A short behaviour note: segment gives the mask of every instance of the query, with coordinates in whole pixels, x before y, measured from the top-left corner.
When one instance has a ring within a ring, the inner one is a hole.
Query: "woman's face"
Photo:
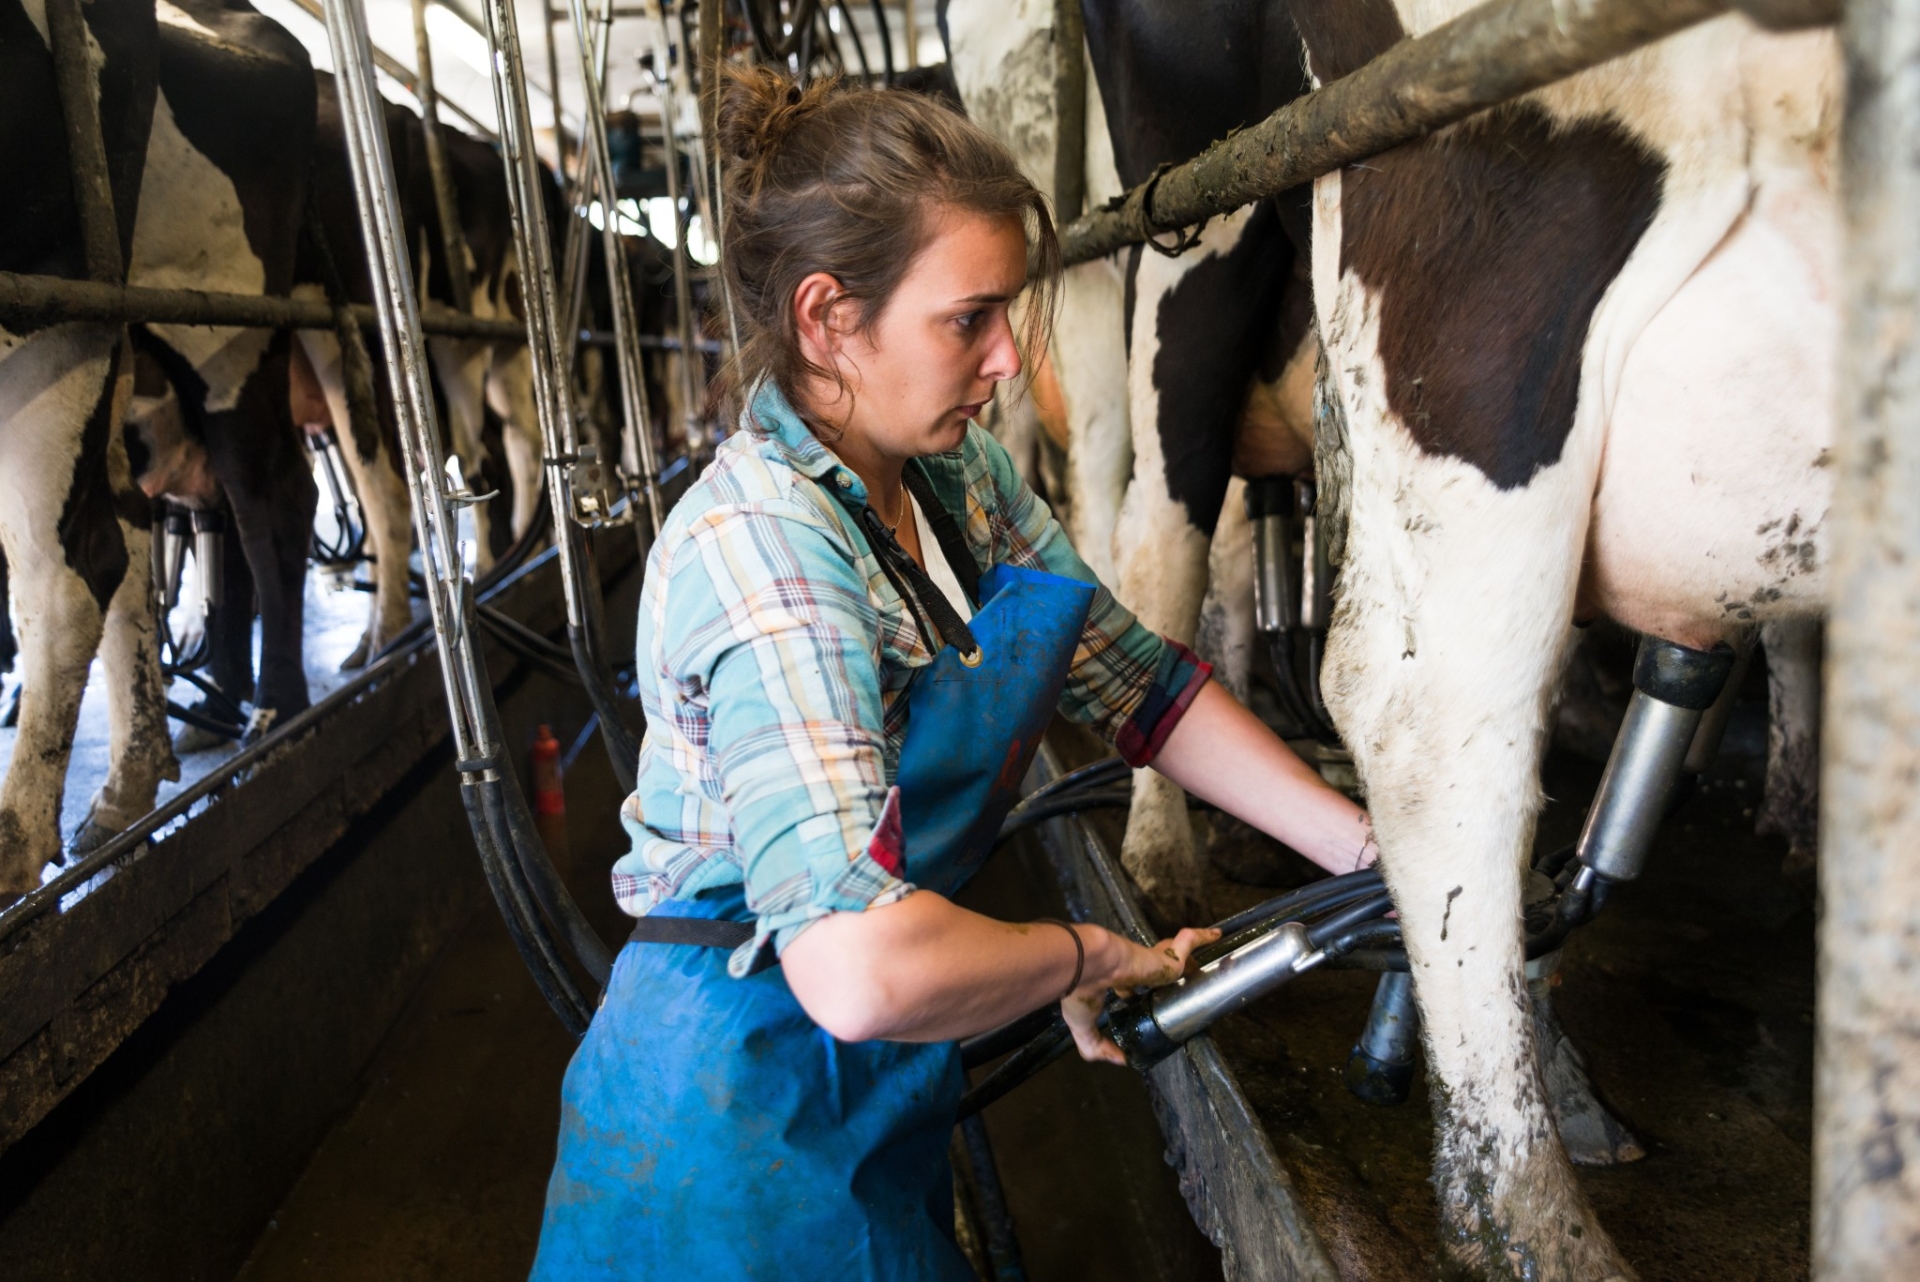
[[[857,468],[855,454],[869,453],[897,461],[957,449],[969,423],[986,405],[996,383],[1017,377],[1022,366],[1009,319],[1009,306],[1025,284],[1026,236],[1018,218],[988,216],[949,205],[932,212],[931,236],[872,325],[860,331],[852,300],[828,301],[816,314],[826,325],[806,325],[810,285],[816,300],[838,288],[830,276],[809,277],[797,293],[803,336],[826,329],[820,345],[832,350],[808,353],[819,363],[840,369],[851,396],[819,379],[814,402],[817,415],[844,434],[833,445]]]

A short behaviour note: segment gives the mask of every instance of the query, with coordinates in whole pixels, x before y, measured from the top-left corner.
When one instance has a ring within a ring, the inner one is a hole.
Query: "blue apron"
[[[618,957],[604,1001],[566,1074],[560,1137],[533,1277],[542,1281],[597,1279],[971,1280],[974,1274],[955,1244],[949,1142],[964,1081],[955,1043],[838,1042],[808,1019],[776,966],[733,980],[722,948],[631,942]],[[947,645],[908,687],[909,721],[897,774],[906,881],[949,895],[985,860],[1060,697],[1093,595],[1090,584],[1004,565],[980,577],[981,607],[970,624],[981,658],[971,668]],[[741,886],[658,905],[653,914],[751,921]]]

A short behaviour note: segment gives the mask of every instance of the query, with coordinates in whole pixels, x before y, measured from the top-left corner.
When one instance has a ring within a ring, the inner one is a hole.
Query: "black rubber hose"
[[[1024,802],[1007,816],[995,841],[1001,842],[1026,829],[1059,816],[1090,810],[1125,808],[1131,804],[1132,794],[1129,789],[1124,791],[1075,791],[1048,797],[1036,803]]]
[[[589,1019],[577,991],[569,992],[571,984],[543,932],[527,920],[533,909],[511,876],[500,853],[481,793],[489,785],[462,781],[462,793],[483,872],[509,934],[542,997],[574,1038],[583,1036]]]
[[[1371,867],[1313,882],[1232,915],[1214,924],[1225,938],[1286,915],[1298,916],[1346,902],[1380,888],[1385,884],[1377,869]]]
[[[996,1282],[1026,1282],[1026,1274],[1018,1242],[984,1121],[975,1114],[960,1121],[963,1144],[971,1171],[986,1238],[985,1246]]]
[[[239,740],[245,732],[245,725],[235,725],[195,711],[168,699],[166,705],[169,716],[186,724],[230,740]]]
[[[589,923],[555,870],[527,810],[516,775],[503,768],[497,786],[487,794],[488,805],[496,808],[491,816],[500,829],[524,881],[542,913],[573,956],[599,987],[604,988],[611,976],[612,954]]]
[[[1315,949],[1324,949],[1333,941],[1354,928],[1391,910],[1393,906],[1391,895],[1383,890],[1376,894],[1353,904],[1314,924],[1307,929],[1308,940]]]
[[[1033,1039],[1009,1056],[984,1079],[963,1095],[957,1115],[959,1121],[971,1116],[997,1100],[1062,1056],[1073,1044],[1071,1033],[1063,1019],[1056,1027]]]
[[[844,20],[846,33],[852,42],[860,65],[863,80],[871,82],[872,74],[868,56],[853,20],[851,13],[845,0],[834,0],[834,7],[840,11]]]
[[[240,706],[217,685],[195,671],[164,671],[167,677],[185,680],[199,690],[216,715],[227,718],[237,726],[243,726],[248,719]]]
[[[871,6],[877,27],[878,37],[882,52],[884,85],[889,88],[893,87],[896,73],[889,26],[885,9],[884,0],[871,0]]]
[[[1058,1003],[1051,1003],[1000,1027],[961,1042],[960,1049],[963,1068],[970,1070],[981,1066],[1051,1030],[1066,1027]]]

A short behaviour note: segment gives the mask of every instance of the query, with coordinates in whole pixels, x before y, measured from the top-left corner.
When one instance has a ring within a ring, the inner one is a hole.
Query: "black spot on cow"
[[[1342,269],[1353,272],[1380,297],[1380,347],[1390,406],[1424,451],[1469,462],[1502,489],[1517,488],[1558,459],[1573,422],[1584,346],[1594,310],[1657,212],[1665,177],[1665,164],[1615,125],[1592,121],[1555,126],[1543,111],[1528,104],[1501,108],[1446,134],[1396,149],[1344,173]]]
[[[1406,35],[1391,0],[1290,0],[1290,15],[1307,47],[1310,71],[1323,83],[1347,76],[1391,47]]]
[[[1161,299],[1155,324],[1160,343],[1153,365],[1153,382],[1159,394],[1159,431],[1169,495],[1184,506],[1193,527],[1209,535],[1216,525],[1231,473],[1230,434],[1245,401],[1249,376],[1261,365],[1273,319],[1281,310],[1283,292],[1293,279],[1294,251],[1281,229],[1276,209],[1264,202],[1250,216],[1239,241],[1231,251],[1199,262]]]
[[[128,569],[128,552],[116,517],[117,499],[110,482],[107,454],[111,437],[114,378],[107,379],[83,430],[70,484],[56,529],[67,565],[84,581],[100,610],[104,613]]]

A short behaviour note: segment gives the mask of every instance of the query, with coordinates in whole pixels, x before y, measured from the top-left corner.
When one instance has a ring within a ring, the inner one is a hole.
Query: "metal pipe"
[[[1069,266],[1201,222],[1407,142],[1728,11],[1728,0],[1492,0],[1424,35],[1403,41],[1355,72],[1289,104],[1257,124],[1216,143],[1200,155],[1131,189],[1120,200],[1075,220],[1060,233],[1063,261]],[[1831,21],[1839,0],[1816,0],[1804,8]]]
[[[322,300],[153,288],[48,276],[0,272],[0,323],[30,327],[76,321],[322,330],[334,328],[333,305]],[[431,303],[418,311],[423,333],[498,341],[525,341],[525,328],[519,321],[473,317]],[[364,329],[378,328],[379,320],[374,306],[362,304],[349,308],[354,319]]]
[[[1085,204],[1086,180],[1085,172],[1087,91],[1082,0],[1055,0],[1053,33],[1056,146],[1053,177],[1054,217],[1063,224],[1079,217]]]
[[[548,487],[553,498],[554,540],[560,564],[569,631],[584,686],[600,718],[602,735],[616,779],[630,791],[637,759],[637,743],[620,718],[607,671],[598,652],[577,530],[572,471],[581,458],[570,397],[556,380],[563,376],[561,336],[557,331],[551,246],[542,198],[517,21],[511,0],[487,0],[484,9],[492,55],[494,96],[502,124],[510,203],[530,348],[534,400],[543,440]]]
[[[1639,877],[1702,714],[1718,697],[1734,660],[1733,650],[1723,645],[1709,651],[1694,650],[1656,637],[1643,638],[1635,663],[1633,695],[1579,840],[1576,857],[1584,866],[1575,883],[1575,890],[1585,889],[1596,875],[1614,883]]]
[[[658,459],[637,342],[639,330],[623,244],[618,229],[618,201],[606,129],[605,104],[601,80],[595,66],[583,0],[570,0],[588,105],[584,143],[588,162],[584,168],[596,178],[603,213],[601,234],[616,341],[614,349],[622,383],[622,403],[626,429],[638,459],[653,535],[658,536],[664,514],[658,483]],[[669,173],[674,164],[669,156]]]
[[[420,93],[418,79],[413,70],[378,48],[372,47],[372,56],[376,67],[418,98]],[[499,141],[494,131],[468,113],[455,102],[449,100],[443,104],[464,122],[467,128],[490,143]],[[309,15],[324,24],[327,20],[321,0],[293,0],[294,4]],[[460,10],[459,6],[443,0],[436,1],[469,24],[473,25],[471,18]]]
[[[70,177],[81,228],[83,259],[88,276],[96,282],[119,282],[125,277],[125,266],[99,110],[99,102],[88,50],[88,31],[78,0],[44,0],[47,32],[69,156]]]
[[[440,130],[439,101],[433,78],[432,54],[426,18],[428,0],[413,0],[412,6],[417,62],[417,87],[415,92],[421,106],[424,142],[440,230],[440,248],[446,258],[452,307],[462,312],[473,311],[473,297],[457,194]]]
[[[1245,504],[1252,529],[1255,565],[1254,588],[1255,629],[1263,633],[1275,633],[1297,626],[1299,597],[1292,576],[1292,522],[1294,493],[1290,477],[1264,477],[1248,480],[1245,489]]]
[[[1297,477],[1294,482],[1296,511],[1301,515],[1306,554],[1303,560],[1300,615],[1300,625],[1311,632],[1324,632],[1330,624],[1333,574],[1325,526],[1317,511],[1317,485],[1314,477]],[[1313,666],[1317,706],[1318,666],[1316,662]]]
[[[1303,924],[1291,920],[1174,983],[1115,1004],[1111,1009],[1111,1034],[1136,1069],[1147,1070],[1219,1020],[1281,986],[1319,959]]]
[[[224,557],[227,527],[227,515],[219,510],[193,510],[190,516],[190,526],[193,538],[193,550],[200,580],[202,604],[210,633],[212,615],[224,602]]]
[[[680,156],[674,122],[674,102],[670,71],[665,75],[642,60],[660,102],[663,136],[666,147],[666,181],[676,223],[676,232],[671,250],[677,326],[681,338],[684,430],[688,455],[697,459],[704,453],[704,434],[700,426],[700,383],[694,369],[704,362],[696,355],[695,322],[689,276],[691,257],[686,241],[692,218],[683,216],[679,177]],[[666,37],[664,20],[660,21],[662,39]],[[667,58],[667,49],[663,48],[656,57]]]

